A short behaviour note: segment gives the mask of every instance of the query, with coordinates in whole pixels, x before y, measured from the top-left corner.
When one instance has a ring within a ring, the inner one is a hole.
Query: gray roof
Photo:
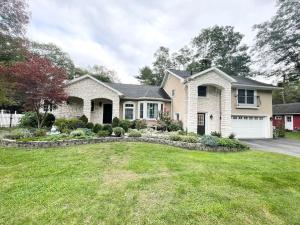
[[[287,114],[300,114],[300,102],[295,103],[279,104],[273,105],[273,113],[274,115]]]
[[[158,86],[142,85],[127,84],[119,83],[108,83],[106,82],[105,84],[120,92],[124,94],[124,98],[130,99],[130,98],[134,99],[138,98],[147,99],[159,99],[170,100],[169,96],[162,88]]]
[[[236,85],[249,85],[254,86],[271,87],[276,87],[276,86],[257,81],[252,79],[239,76],[235,76],[229,75],[231,77],[237,81],[237,82],[233,83]],[[185,79],[193,75],[190,71],[186,71],[171,69],[168,70],[175,74]]]

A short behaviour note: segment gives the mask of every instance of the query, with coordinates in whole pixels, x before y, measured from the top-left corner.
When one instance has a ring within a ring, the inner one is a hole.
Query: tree
[[[143,84],[150,85],[155,85],[156,83],[155,77],[153,73],[153,72],[150,67],[146,66],[145,66],[140,69],[139,70],[139,75],[135,77]]]
[[[155,85],[160,85],[162,81],[165,74],[166,69],[170,69],[172,66],[172,62],[170,58],[169,49],[165,47],[161,46],[154,54],[154,58],[155,60],[153,63],[153,67],[154,75]]]
[[[257,33],[256,34],[256,42],[253,50],[258,63],[261,67],[260,70],[262,74],[269,77],[280,78],[284,89],[282,97],[283,97],[283,102],[286,102],[286,97],[288,94],[288,82],[299,80],[300,76],[300,20],[299,22],[300,14],[300,2],[296,0],[277,0],[277,11],[274,17],[269,21],[253,26]]]
[[[77,77],[79,77],[88,74],[103,82],[118,82],[119,80],[115,71],[111,70],[110,70],[104,66],[99,65],[95,65],[93,66],[91,68],[91,66],[86,69],[84,68],[76,67],[75,69],[74,76]]]
[[[194,61],[192,62],[188,65],[186,70],[188,71],[192,71],[190,72],[195,73],[203,71],[211,67],[212,62],[210,61],[212,60],[206,59],[201,59],[198,61]]]
[[[64,69],[69,79],[73,79],[75,74],[75,67],[73,62],[68,53],[65,52],[60,48],[54,44],[53,43],[49,43],[47,44],[35,42],[31,42],[29,45],[29,51],[34,54],[36,54],[42,57],[46,57],[48,59],[57,67]]]
[[[178,69],[186,69],[187,65],[191,62],[192,58],[192,49],[191,49],[187,46],[182,47],[179,51],[172,54],[172,61],[174,66]]]
[[[241,43],[243,36],[241,33],[234,31],[234,27],[230,26],[214,26],[210,28],[203,29],[199,35],[195,37],[192,41],[195,53],[193,57],[193,62],[198,62],[203,59],[210,60],[213,66],[219,67],[221,69],[225,72],[231,75],[249,76],[250,68],[249,70],[250,57],[247,52],[248,48],[246,45],[242,45]]]
[[[285,84],[286,88],[282,90],[277,90],[273,91],[273,104],[290,103],[296,102],[300,102],[300,81],[292,81],[294,82],[289,82]],[[283,87],[283,83],[279,81],[278,85],[279,87]],[[284,92],[285,89],[288,90],[289,91]],[[283,99],[283,95],[285,94],[285,96]],[[284,102],[283,100],[284,98]]]
[[[24,35],[26,28],[27,23],[28,25],[29,19],[29,15],[27,1],[25,0],[1,0],[0,9],[0,32],[1,34],[5,34],[9,36],[19,37]]]
[[[44,104],[48,104],[54,107],[60,104],[67,99],[67,96],[64,89],[64,82],[67,78],[66,74],[64,70],[53,65],[49,59],[35,55],[28,55],[27,61],[23,62],[16,62],[12,67],[7,68],[8,72],[15,78],[15,84],[17,89],[24,97],[24,105],[25,109],[36,112],[37,118],[38,128],[42,127],[45,120],[47,114],[47,110],[42,114],[39,113],[40,109],[43,108]]]

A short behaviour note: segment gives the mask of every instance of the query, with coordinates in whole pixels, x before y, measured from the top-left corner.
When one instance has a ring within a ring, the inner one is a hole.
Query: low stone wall
[[[222,152],[231,152],[240,151],[242,150],[225,147],[213,147],[205,146],[200,143],[190,143],[178,141],[174,141],[163,139],[152,138],[146,137],[102,137],[104,138],[84,139],[63,140],[55,141],[39,141],[23,142],[19,142],[14,140],[4,139],[1,140],[1,145],[8,147],[17,147],[30,149],[37,148],[45,148],[63,146],[67,146],[87,144],[101,143],[110,142],[141,142],[161,144],[166,145],[183,148],[193,150],[209,151]]]

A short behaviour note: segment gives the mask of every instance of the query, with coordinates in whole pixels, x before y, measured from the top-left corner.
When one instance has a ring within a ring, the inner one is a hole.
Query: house
[[[91,76],[87,75],[77,78],[68,82],[66,88],[69,98],[67,102],[55,110],[54,114],[58,117],[77,117],[83,114],[93,123],[111,123],[113,117],[117,117],[130,120],[139,119],[145,119],[148,124],[155,124],[158,118],[159,112],[167,112],[171,115],[173,119],[182,121],[184,129],[190,132],[194,132],[200,134],[209,134],[214,131],[222,133],[223,136],[229,136],[232,132],[239,138],[272,138],[272,90],[277,88],[271,85],[252,80],[244,77],[231,76],[216,68],[211,68],[199,73],[192,74],[188,71],[172,70],[174,69],[167,70],[161,86],[154,86],[112,83],[105,83],[98,80]]]
[[[286,130],[296,130],[300,131],[300,102],[295,103],[281,104],[273,105],[273,124],[275,127],[279,127],[283,126]]]

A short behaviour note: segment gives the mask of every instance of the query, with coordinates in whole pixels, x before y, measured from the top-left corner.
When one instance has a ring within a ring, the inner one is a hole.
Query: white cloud
[[[219,0],[203,0],[199,1],[169,0],[162,1],[158,0],[149,1],[134,0],[130,1],[120,0],[113,1],[97,0],[30,0],[30,6],[32,13],[32,19],[28,33],[32,39],[42,42],[54,42],[70,54],[76,64],[82,66],[100,64],[116,71],[122,82],[133,83],[137,81],[132,77],[137,74],[140,67],[147,64],[151,64],[155,50],[162,45],[168,47],[173,51],[187,44],[203,28],[217,24],[222,25],[233,25],[239,31],[245,34],[245,42],[251,45],[253,37],[252,26],[268,19],[272,16],[275,10],[274,1],[270,0],[261,1],[257,0],[229,0],[225,1]]]

